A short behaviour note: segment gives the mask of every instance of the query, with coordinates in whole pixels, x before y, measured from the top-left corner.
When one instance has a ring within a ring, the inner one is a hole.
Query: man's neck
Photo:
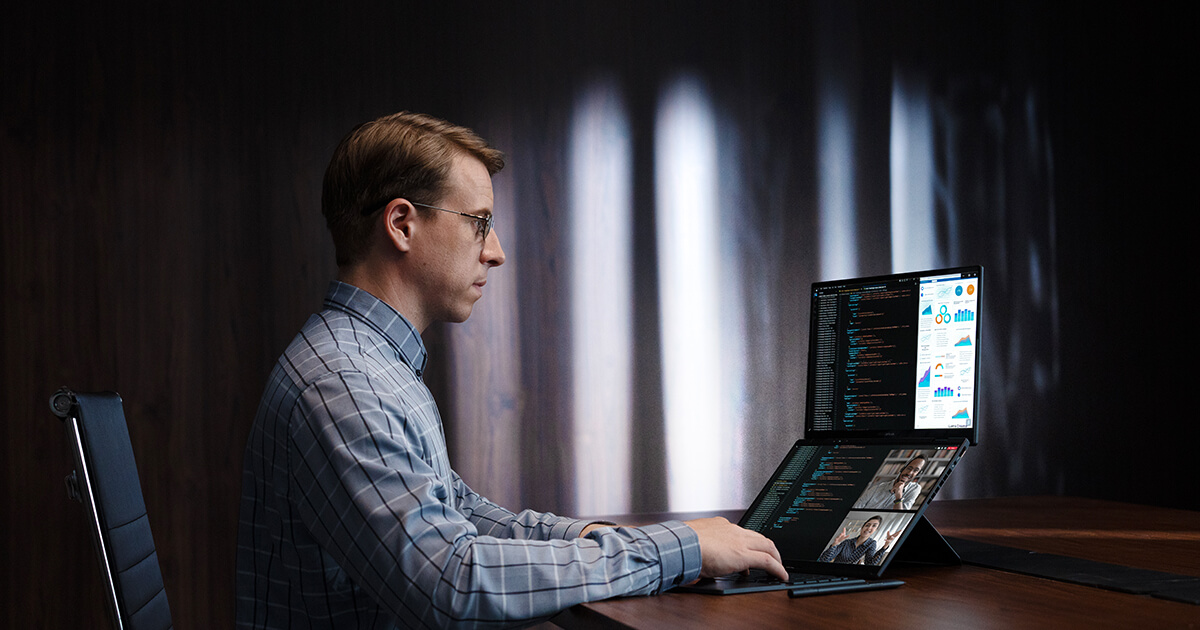
[[[365,265],[356,265],[349,267],[340,267],[337,279],[341,282],[352,285],[369,293],[390,306],[402,315],[419,333],[423,333],[429,323],[422,315],[421,309],[408,298],[413,294],[407,289],[397,273],[386,273],[382,270]]]

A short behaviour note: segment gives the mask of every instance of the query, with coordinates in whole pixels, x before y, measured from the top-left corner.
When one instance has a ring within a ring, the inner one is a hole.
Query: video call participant
[[[923,469],[926,463],[926,457],[918,454],[905,465],[894,480],[884,480],[869,486],[853,507],[857,509],[912,509],[922,489],[921,485],[915,481]]]
[[[832,545],[820,555],[819,560],[823,562],[835,562],[853,564],[864,562],[869,565],[880,565],[896,539],[900,535],[899,531],[887,535],[883,549],[877,549],[877,542],[871,537],[882,523],[882,518],[878,515],[868,518],[861,527],[858,536],[853,539],[848,538],[845,526],[835,538]]]
[[[656,593],[695,579],[760,568],[781,579],[788,577],[771,540],[717,518],[634,527],[614,527],[527,510],[515,514],[475,493],[450,467],[439,410],[423,380],[428,356],[421,335],[431,323],[466,321],[492,270],[506,261],[493,221],[492,176],[503,167],[503,156],[470,130],[421,114],[400,113],[358,126],[337,147],[326,172],[321,206],[335,246],[339,276],[326,293],[323,310],[310,318],[274,366],[257,412],[245,452],[237,557],[237,625],[241,628],[362,628],[498,626],[550,616],[577,603],[619,596]]]

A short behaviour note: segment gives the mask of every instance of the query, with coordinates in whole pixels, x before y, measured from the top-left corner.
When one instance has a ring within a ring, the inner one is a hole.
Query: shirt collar
[[[325,307],[343,311],[362,320],[382,334],[420,378],[424,373],[428,357],[427,350],[419,333],[407,319],[389,305],[368,292],[349,284],[338,281],[332,281],[325,297]]]

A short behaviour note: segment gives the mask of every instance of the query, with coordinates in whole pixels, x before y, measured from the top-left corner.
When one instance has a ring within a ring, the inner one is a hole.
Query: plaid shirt
[[[576,538],[588,522],[530,511],[515,514],[474,493],[449,466],[441,420],[435,403],[421,379],[427,356],[420,334],[390,306],[349,284],[332,283],[322,312],[311,317],[277,363],[269,379],[246,447],[237,558],[237,624],[243,628],[302,628],[487,627],[547,617],[574,604],[621,595],[656,593],[698,577],[701,558],[696,534],[683,523],[671,522],[640,528],[609,528]]]

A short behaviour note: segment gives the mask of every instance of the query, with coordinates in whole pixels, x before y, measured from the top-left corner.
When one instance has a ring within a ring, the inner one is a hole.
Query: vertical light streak
[[[686,76],[669,85],[663,93],[656,118],[655,149],[656,214],[662,336],[664,408],[666,431],[669,502],[671,511],[712,509],[727,493],[723,490],[728,478],[714,462],[722,461],[720,381],[718,263],[720,249],[717,226],[717,155],[716,126],[708,95],[698,80]]]
[[[936,251],[934,212],[934,187],[935,175],[932,114],[928,82],[923,76],[896,68],[893,74],[890,143],[891,214],[892,240],[892,269],[897,272],[932,268],[939,266],[940,257]]]
[[[577,98],[572,119],[568,170],[570,184],[571,310],[573,363],[574,447],[578,514],[628,513],[630,507],[631,443],[630,436],[632,376],[631,269],[632,146],[628,118],[619,88],[613,80],[599,78],[586,85]]]
[[[820,234],[820,277],[829,279],[853,277],[857,275],[857,234],[855,220],[855,180],[852,125],[841,93],[823,93],[818,96],[818,191]]]

